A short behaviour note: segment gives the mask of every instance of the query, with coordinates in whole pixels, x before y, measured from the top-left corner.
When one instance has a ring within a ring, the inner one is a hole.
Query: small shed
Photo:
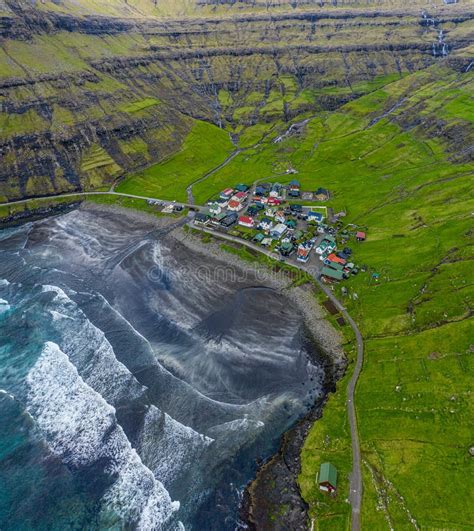
[[[331,493],[336,491],[337,485],[337,469],[331,463],[327,462],[321,464],[317,480],[320,490]]]

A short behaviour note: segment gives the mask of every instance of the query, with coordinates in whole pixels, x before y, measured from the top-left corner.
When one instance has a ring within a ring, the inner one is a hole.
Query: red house
[[[358,242],[365,241],[366,239],[366,233],[361,231],[358,231],[356,234],[356,238]]]
[[[346,260],[343,259],[337,256],[336,254],[332,253],[327,257],[329,261],[336,263],[338,263],[344,265],[346,264]]]
[[[246,216],[241,216],[239,219],[239,225],[251,228],[253,228],[254,224],[254,220],[252,217]]]
[[[269,197],[267,203],[269,205],[281,205],[282,201],[279,199],[273,197]]]

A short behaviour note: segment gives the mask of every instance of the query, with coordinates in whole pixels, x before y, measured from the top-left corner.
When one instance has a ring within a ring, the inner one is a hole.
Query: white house
[[[254,220],[252,217],[246,216],[241,216],[239,219],[239,225],[244,226],[249,228],[253,228],[254,224]]]
[[[286,217],[285,216],[284,211],[280,210],[275,213],[275,220],[280,223],[284,223],[286,221]]]
[[[244,207],[239,201],[230,200],[228,204],[228,210],[237,212],[241,211]]]
[[[211,214],[216,215],[220,214],[222,211],[222,210],[221,206],[217,203],[213,202],[215,203],[211,203],[208,205],[209,211]]]
[[[285,234],[288,229],[287,226],[282,223],[278,223],[275,227],[274,226],[270,232],[271,237],[278,240]]]
[[[262,230],[266,231],[270,231],[271,230],[273,226],[273,221],[272,223],[271,219],[265,217],[260,221],[259,228]]]

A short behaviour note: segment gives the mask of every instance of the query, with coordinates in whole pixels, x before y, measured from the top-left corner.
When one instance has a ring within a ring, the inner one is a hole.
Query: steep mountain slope
[[[0,7],[1,46],[0,51],[0,156],[0,197],[11,199],[72,190],[107,188],[120,177],[169,157],[181,147],[197,120],[204,120],[223,128],[244,145],[251,145],[270,129],[283,127],[298,116],[308,116],[321,109],[332,109],[394,79],[432,64],[444,51],[438,35],[439,27],[445,28],[450,51],[464,47],[469,41],[470,22],[474,13],[458,6],[436,10],[436,19],[431,21],[417,9],[401,12],[396,4],[384,3],[379,9],[315,8],[311,3],[287,12],[287,3],[278,4],[270,13],[260,3],[229,6],[214,5],[218,13],[211,16],[201,2],[157,3],[160,9],[173,5],[176,14],[181,8],[197,16],[187,19],[139,18],[144,14],[159,14],[152,2],[84,2],[3,2]],[[132,13],[127,19],[114,16]]]

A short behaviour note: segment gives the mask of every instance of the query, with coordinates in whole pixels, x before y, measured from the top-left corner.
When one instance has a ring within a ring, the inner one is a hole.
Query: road
[[[239,154],[243,151],[240,147],[233,152],[221,163],[217,166],[189,185],[186,190],[188,197],[188,202],[190,205],[194,205],[195,201],[193,193],[193,186],[203,181],[213,174],[215,173],[224,167],[230,162]]]
[[[193,204],[177,202],[173,202],[168,200],[161,200],[155,197],[149,197],[123,193],[112,191],[105,191],[103,192],[80,192],[59,194],[54,196],[50,195],[13,201],[4,203],[0,203],[0,207],[27,203],[33,200],[42,200],[72,197],[81,197],[99,195],[112,195],[151,201],[158,201],[166,204],[170,204],[172,203],[178,206],[197,208]]]
[[[347,408],[350,426],[352,444],[353,460],[352,472],[350,482],[350,500],[352,508],[352,522],[351,527],[352,531],[360,531],[360,512],[363,487],[362,480],[360,446],[354,400],[356,386],[362,369],[364,352],[363,339],[358,327],[345,308],[328,287],[319,279],[319,273],[316,268],[295,262],[291,265],[311,274],[321,289],[334,304],[353,329],[357,344],[357,357],[353,373],[347,388]],[[111,191],[105,192],[81,192],[61,194],[56,196],[46,196],[33,198],[37,200],[64,197],[82,197],[98,195],[113,195],[151,201],[160,201],[169,205],[171,201],[164,201],[156,198],[122,193]],[[210,234],[217,237],[243,245],[275,259],[275,254],[252,243],[230,235],[201,227],[193,226],[194,228]],[[201,181],[224,166],[241,151],[237,150],[232,154],[220,165],[194,183]],[[172,203],[179,206],[195,208],[191,184],[188,194],[188,203]],[[33,199],[29,198],[0,204],[0,206],[6,206],[27,203]]]
[[[291,265],[312,275],[320,288],[333,303],[347,322],[349,323],[355,334],[357,346],[357,356],[355,365],[352,376],[347,387],[347,401],[346,403],[350,427],[353,459],[352,466],[352,471],[350,481],[350,491],[349,498],[352,508],[351,531],[360,531],[360,513],[363,489],[361,466],[361,462],[360,445],[357,422],[357,417],[354,403],[356,386],[363,366],[364,348],[363,337],[357,325],[341,302],[337,298],[327,285],[322,282],[319,277],[319,272],[317,268],[313,266],[304,265],[297,262],[292,262]],[[219,238],[243,245],[275,259],[275,253],[240,238],[194,225],[193,228],[212,235]]]

